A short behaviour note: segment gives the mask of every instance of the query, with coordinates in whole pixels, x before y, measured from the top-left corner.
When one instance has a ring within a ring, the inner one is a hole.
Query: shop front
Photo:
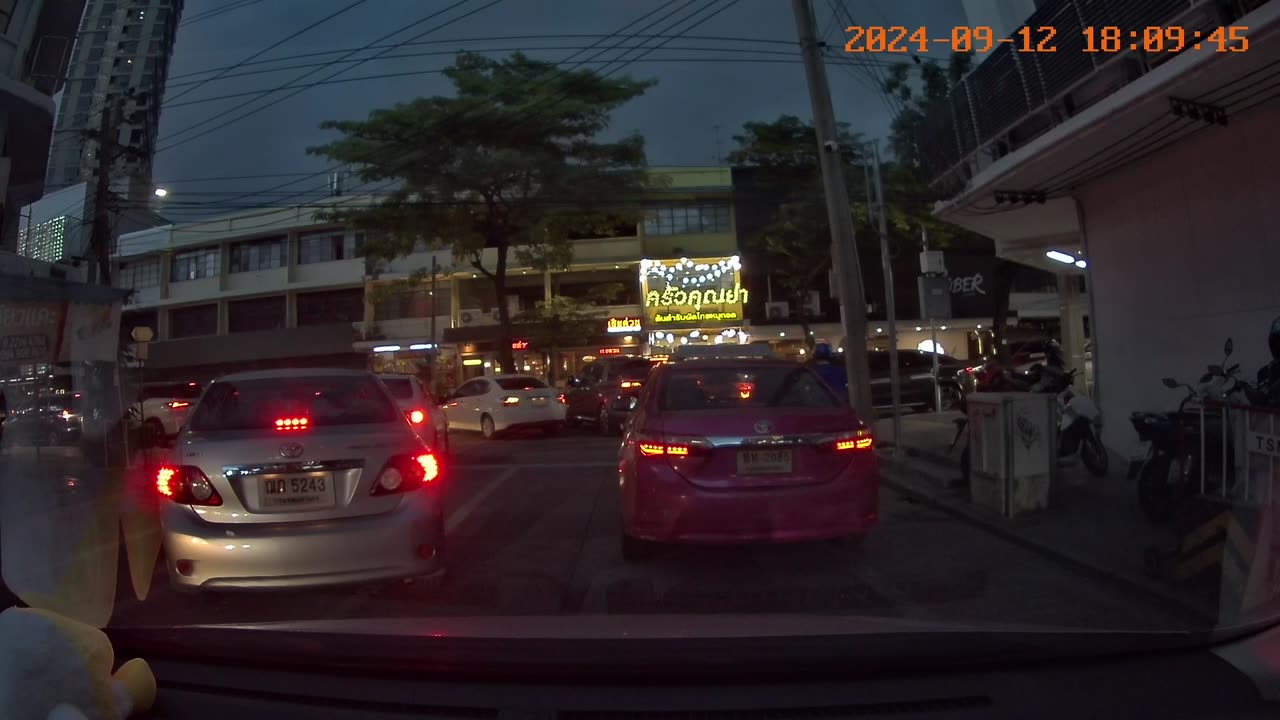
[[[748,292],[741,284],[741,262],[737,255],[717,258],[646,259],[641,262],[641,288],[644,299],[644,323],[650,353],[655,354],[669,354],[682,345],[706,345],[730,343],[745,344],[751,340],[744,326],[744,306],[748,299]]]

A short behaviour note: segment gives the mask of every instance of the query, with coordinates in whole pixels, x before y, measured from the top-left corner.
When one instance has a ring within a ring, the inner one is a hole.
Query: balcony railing
[[[1151,54],[1130,50],[1129,30],[1137,31],[1140,44],[1145,27],[1182,27],[1189,37],[1196,30],[1206,31],[1230,23],[1270,0],[1045,0],[1023,24],[1034,31],[1043,27],[1054,28],[1056,52],[1018,52],[1018,33],[1008,36],[1016,42],[998,44],[987,57],[950,91],[947,101],[931,108],[923,120],[916,138],[924,172],[934,186],[949,193],[958,192],[970,178],[994,161],[1118,89],[1170,57],[1172,53]],[[1121,28],[1121,53],[1085,52],[1085,28],[1098,32],[1105,27]]]

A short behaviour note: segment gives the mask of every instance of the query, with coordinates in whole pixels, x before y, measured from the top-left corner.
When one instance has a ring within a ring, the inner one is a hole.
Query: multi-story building
[[[951,197],[937,209],[940,217],[995,239],[1000,256],[1088,279],[1089,297],[1083,300],[1075,283],[1062,283],[1064,346],[1070,356],[1082,351],[1082,304],[1089,302],[1096,396],[1107,423],[1102,427],[1105,444],[1123,452],[1138,440],[1122,419],[1137,410],[1166,407],[1175,400],[1159,377],[1197,378],[1230,336],[1234,339],[1234,357],[1247,378],[1272,358],[1266,334],[1280,307],[1272,270],[1280,261],[1273,197],[1280,157],[1274,129],[1280,125],[1280,102],[1269,79],[1280,44],[1280,3],[1273,0],[1173,1],[1104,4],[1080,0],[1042,0],[1027,25],[1056,28],[1057,53],[1019,53],[1006,43],[986,57],[926,118],[918,140],[929,181]]]
[[[104,118],[130,90],[134,93],[118,124],[118,141],[142,151],[138,160],[116,165],[109,180],[113,193],[125,199],[132,207],[144,206],[152,195],[152,161],[155,150],[160,109],[177,27],[184,0],[87,0],[73,55],[66,73],[67,81],[57,121],[57,139],[51,152],[46,185],[51,191],[89,180],[97,168],[96,142],[84,139],[83,131],[101,129]]]
[[[157,333],[148,350],[148,377],[204,378],[238,368],[308,365],[339,365],[430,372],[446,386],[494,370],[498,325],[493,284],[472,266],[457,262],[448,251],[425,248],[377,267],[364,258],[365,235],[320,221],[313,209],[289,208],[270,213],[259,210],[202,222],[160,227],[121,236],[114,259],[116,285],[132,290],[121,329],[126,337],[134,326],[149,326]],[[517,337],[514,349],[519,370],[544,374],[554,362],[559,378],[575,373],[601,355],[666,350],[683,343],[746,341],[744,306],[749,298],[739,285],[730,175],[728,168],[654,168],[670,181],[646,203],[643,220],[607,238],[576,239],[573,264],[565,271],[544,272],[521,266],[512,252],[507,279],[512,315],[554,295],[585,299],[600,285],[616,285],[621,292],[598,308],[599,335],[583,346],[560,348],[552,359]],[[436,267],[435,281],[404,282],[420,270]],[[368,203],[369,197],[346,197],[334,202]],[[486,268],[495,267],[492,249],[481,258]]]
[[[55,107],[52,97],[61,88],[71,41],[84,4],[83,0],[11,0],[0,4],[0,137],[3,155],[0,159],[0,200],[4,209],[0,220],[0,251],[14,251],[17,245],[19,209],[40,197],[43,192]]]

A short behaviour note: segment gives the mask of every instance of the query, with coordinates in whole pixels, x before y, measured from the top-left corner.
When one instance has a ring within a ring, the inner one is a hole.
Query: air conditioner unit
[[[479,310],[462,310],[459,314],[459,321],[462,326],[469,326],[475,324],[480,312]]]
[[[789,304],[785,300],[765,303],[766,317],[769,320],[780,320],[787,319],[790,314]]]
[[[819,291],[810,291],[808,301],[806,304],[806,308],[810,316],[819,316],[822,314],[821,295]]]

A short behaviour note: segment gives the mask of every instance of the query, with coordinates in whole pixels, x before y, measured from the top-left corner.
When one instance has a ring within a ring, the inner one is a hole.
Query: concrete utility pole
[[[791,0],[799,38],[813,113],[833,247],[833,263],[837,280],[845,340],[844,358],[851,404],[865,423],[874,423],[873,404],[871,398],[866,337],[866,303],[855,242],[855,232],[845,179],[842,148],[838,145],[838,137],[824,64],[816,33],[815,20],[811,0]]]
[[[141,155],[136,148],[118,143],[118,135],[124,116],[125,104],[135,99],[134,91],[130,90],[111,101],[109,107],[104,110],[102,120],[97,130],[86,133],[87,137],[97,143],[97,162],[94,175],[91,179],[92,187],[92,210],[88,280],[90,284],[111,285],[110,256],[112,234],[110,176],[116,162],[123,158],[135,158]]]
[[[893,436],[894,440],[893,455],[897,457],[900,451],[901,426],[900,389],[900,371],[899,362],[895,288],[890,257],[887,229],[887,207],[881,175],[881,163],[878,151],[878,142],[872,142],[872,154],[880,246],[881,263],[886,299],[886,310],[889,338],[889,351]]]

